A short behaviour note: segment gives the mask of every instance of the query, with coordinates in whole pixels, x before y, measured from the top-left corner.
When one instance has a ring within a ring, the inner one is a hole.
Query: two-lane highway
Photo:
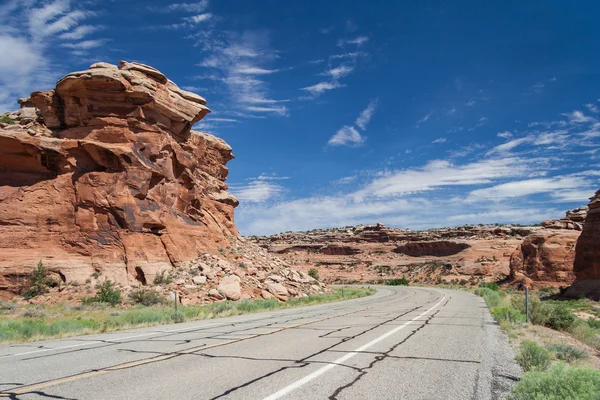
[[[494,399],[505,395],[520,373],[507,340],[492,320],[482,299],[468,293],[448,290],[405,287],[380,287],[375,295],[365,298],[329,304],[233,317],[57,340],[0,347],[0,396],[22,399],[46,398],[77,399],[376,399]]]

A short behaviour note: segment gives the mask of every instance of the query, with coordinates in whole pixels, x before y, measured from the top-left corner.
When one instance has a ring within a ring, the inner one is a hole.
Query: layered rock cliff
[[[600,190],[598,190],[590,200],[589,207],[582,231],[575,248],[574,272],[576,279],[572,286],[567,290],[566,295],[572,297],[576,297],[584,295],[595,300],[600,300]]]
[[[227,162],[233,158],[232,150],[223,140],[208,134],[192,131],[191,127],[209,112],[204,97],[181,89],[156,69],[142,64],[121,62],[119,66],[103,63],[94,64],[88,70],[72,73],[59,80],[54,90],[32,93],[31,97],[19,101],[21,110],[5,114],[0,123],[0,293],[18,292],[31,268],[41,260],[63,282],[84,282],[97,275],[122,284],[151,283],[157,275],[173,268],[194,266],[200,253],[216,253],[227,247],[241,247],[233,218],[233,212],[239,201],[226,190]],[[252,262],[242,257],[222,274],[232,274],[240,261]]]

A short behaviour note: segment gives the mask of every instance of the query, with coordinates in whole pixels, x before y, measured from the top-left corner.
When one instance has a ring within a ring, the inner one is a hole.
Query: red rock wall
[[[600,300],[600,189],[591,199],[591,200],[581,235],[576,243],[574,266],[574,272],[576,276],[576,280],[572,286],[567,290],[566,295],[572,297],[576,297],[583,295],[596,300]]]
[[[225,182],[228,172],[225,164],[233,158],[230,147],[223,141],[211,135],[190,131],[191,126],[209,112],[204,99],[195,94],[183,91],[156,70],[143,64],[121,63],[120,67],[99,63],[82,72],[70,74],[59,81],[54,92],[34,92],[28,105],[34,102],[39,119],[0,127],[0,291],[16,291],[25,274],[41,260],[63,279],[83,282],[96,270],[108,278],[123,283],[132,281],[141,270],[149,281],[160,271],[196,258],[199,251],[213,251],[228,244],[228,237],[238,235],[233,219],[233,211],[238,202],[228,191]]]
[[[522,243],[513,253],[510,260],[510,279],[513,284],[523,283],[530,286],[539,287],[557,285],[565,286],[571,284],[575,278],[573,271],[573,261],[575,257],[575,244],[579,236],[580,232],[572,230],[542,230],[526,237]]]

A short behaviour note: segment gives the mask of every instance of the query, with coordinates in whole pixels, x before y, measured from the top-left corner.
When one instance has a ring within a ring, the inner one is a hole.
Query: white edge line
[[[353,357],[363,351],[392,335],[409,325],[434,309],[446,299],[446,294],[444,297],[436,304],[426,311],[402,325],[395,328],[353,351],[308,375],[276,392],[267,397],[263,400],[274,400],[279,399],[293,391],[318,377],[333,368]]]

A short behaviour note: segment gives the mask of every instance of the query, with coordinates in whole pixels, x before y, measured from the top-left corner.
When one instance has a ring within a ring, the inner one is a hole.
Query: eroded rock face
[[[566,295],[572,297],[577,297],[582,294],[595,300],[600,300],[600,190],[595,193],[588,205],[589,209],[586,217],[582,233],[577,242],[575,250],[574,271],[576,280],[571,287],[567,290]]]
[[[231,148],[222,140],[211,135],[192,131],[190,127],[209,112],[204,99],[196,94],[184,91],[155,69],[142,64],[122,62],[119,67],[104,63],[93,64],[88,70],[69,74],[60,80],[53,91],[33,92],[30,99],[21,99],[21,111],[8,114],[16,124],[0,124],[0,264],[0,291],[14,291],[25,274],[41,260],[63,280],[84,282],[95,270],[117,282],[150,282],[159,271],[183,264],[197,257],[198,250],[213,251],[229,243],[228,238],[238,236],[233,219],[233,211],[238,202],[227,190],[227,162],[233,158]]]
[[[575,278],[573,270],[573,262],[575,258],[575,244],[579,236],[580,232],[572,230],[548,230],[544,229],[526,237],[522,243],[513,253],[510,260],[510,279],[513,284],[523,284],[534,287],[553,286],[566,286],[572,283]]]
[[[573,230],[582,231],[584,222],[588,211],[588,207],[584,206],[566,212],[566,216],[558,220],[547,220],[542,222],[542,227],[550,229],[566,229]]]
[[[407,255],[414,257],[429,256],[443,257],[457,254],[470,247],[470,245],[465,243],[446,241],[437,241],[433,242],[413,242],[407,243],[396,248],[394,252]]]

